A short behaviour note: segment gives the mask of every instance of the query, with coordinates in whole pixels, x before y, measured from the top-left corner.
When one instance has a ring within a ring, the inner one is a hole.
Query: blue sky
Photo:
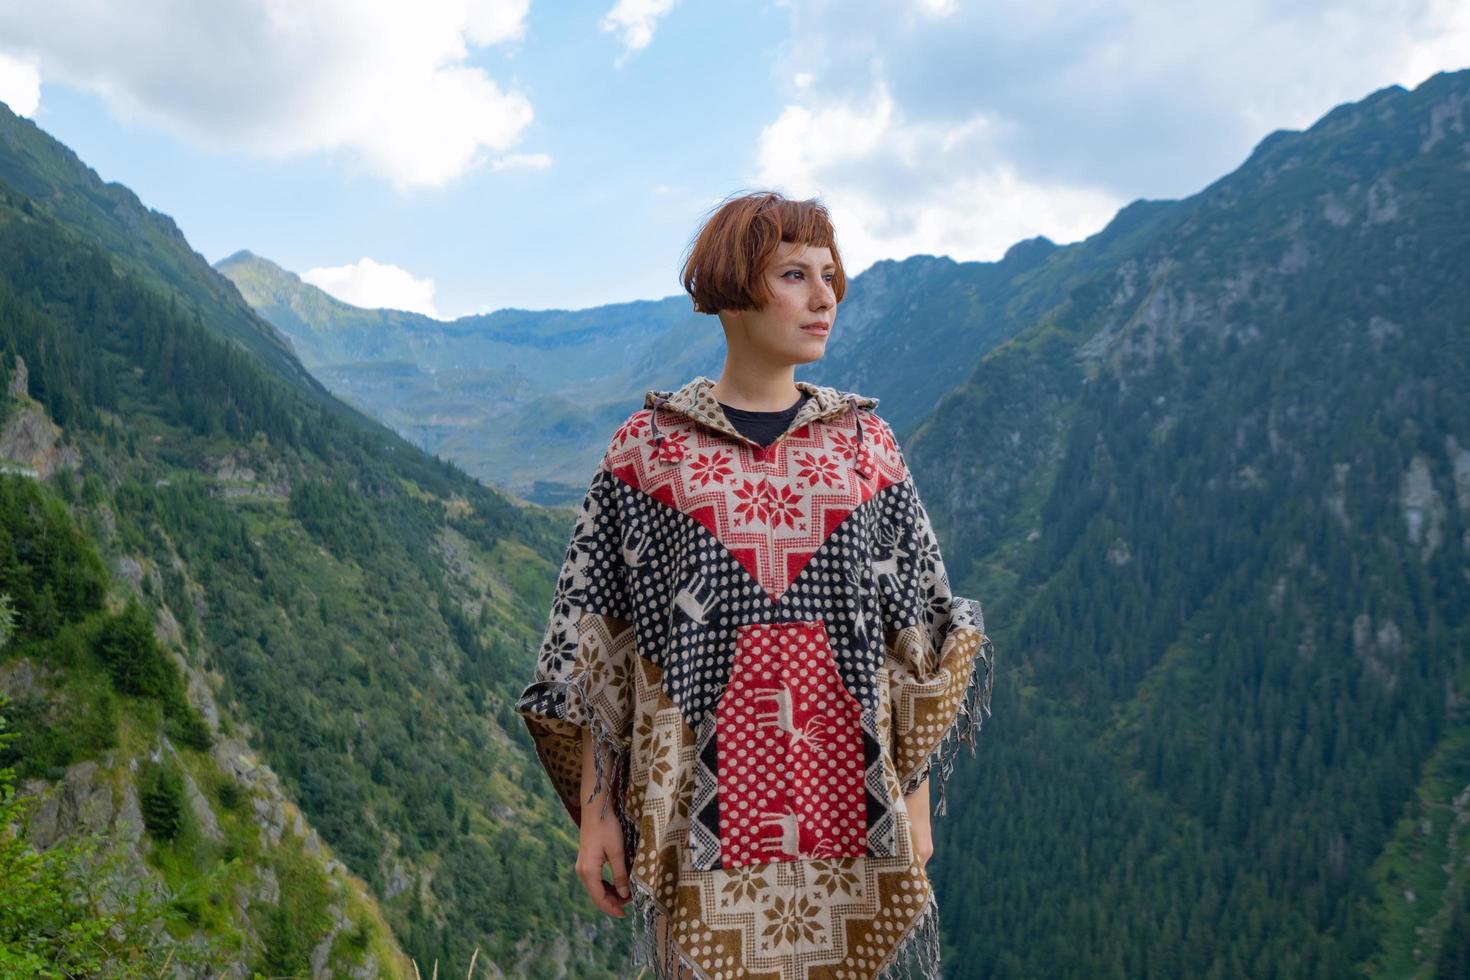
[[[45,4],[0,4],[0,98],[69,145],[105,179],[120,181],[172,218],[210,262],[246,247],[360,305],[411,308],[446,318],[500,308],[573,308],[677,294],[679,261],[702,216],[726,194],[762,186],[822,198],[832,209],[850,274],[879,259],[925,253],[994,260],[1015,240],[1042,233],[1061,243],[1087,236],[1130,199],[1186,196],[1238,165],[1271,129],[1304,127],[1334,106],[1395,82],[1411,89],[1436,71],[1470,67],[1470,6],[1456,0],[1373,0],[1354,4],[1250,1],[1208,7],[1149,0],[1083,3],[940,0],[610,0],[550,3],[545,0],[243,0],[227,5],[181,5],[172,0],[50,0]]]

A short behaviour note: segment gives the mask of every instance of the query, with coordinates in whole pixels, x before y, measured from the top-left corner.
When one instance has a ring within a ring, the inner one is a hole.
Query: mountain
[[[984,601],[1002,660],[982,764],[959,765],[936,873],[954,977],[1303,977],[1464,975],[1470,906],[1470,661],[1470,290],[1470,71],[1435,75],[1410,92],[1395,85],[1332,111],[1305,131],[1271,133],[1239,168],[1184,201],[1155,205],[1146,229],[978,364],[913,434],[907,450],[951,557],[950,574]]]
[[[1135,200],[1094,237],[1060,247],[1042,238],[1018,243],[997,263],[961,263],[931,255],[878,264],[852,280],[829,354],[808,374],[878,396],[903,438],[960,590],[984,601],[1003,666],[982,764],[960,767],[936,867],[951,977],[1453,975],[1469,957],[1470,739],[1466,716],[1470,437],[1465,397],[1470,198],[1466,117],[1470,72],[1453,72],[1336,108],[1304,132],[1272,132],[1237,169],[1185,200]],[[596,442],[594,423],[568,437]]]
[[[47,854],[52,874],[34,875],[21,853],[0,846],[0,877],[6,881],[6,917],[0,933],[0,972],[7,974],[160,976],[171,961],[190,968],[190,975],[248,977],[252,968],[273,974],[302,967],[346,976],[404,975],[410,967],[362,881],[335,858],[215,700],[208,672],[179,655],[202,610],[180,594],[182,624],[159,598],[183,570],[177,565],[163,573],[124,558],[112,575],[67,500],[94,514],[107,513],[95,474],[77,485],[84,458],[68,432],[59,435],[44,406],[28,396],[28,364],[20,356],[0,365],[0,458],[8,462],[0,481],[0,724],[0,783],[22,792],[6,816],[24,823],[26,842]],[[0,282],[0,323],[13,324],[16,297]],[[94,941],[83,948],[58,938],[64,926],[80,935],[95,927]],[[162,941],[152,932],[158,918],[183,942]],[[76,845],[101,847],[109,863],[96,863]]]
[[[942,909],[947,977],[1456,977],[1470,960],[1470,575],[1470,341],[1469,70],[1340,105],[1305,131],[1270,133],[1239,168],[1183,201],[1136,201],[1083,243],[1020,242],[997,264],[918,256],[856,276],[843,312],[852,343],[822,361],[905,413],[898,426],[958,592],[981,598],[1000,664],[981,754],[957,765],[931,866]],[[539,635],[570,515],[519,506],[291,378],[188,307],[141,244],[116,257],[88,237],[89,204],[31,199],[0,172],[0,326],[7,366],[24,356],[32,395],[62,435],[34,421],[25,430],[50,448],[33,467],[95,547],[120,595],[133,595],[177,646],[182,682],[215,745],[231,733],[272,770],[333,855],[364,882],[407,955],[463,965],[476,946],[507,975],[608,976],[618,969],[624,930],[590,909],[569,871],[574,845],[509,706]],[[127,705],[133,760],[175,748],[198,785],[215,777],[171,731],[198,731],[166,686]],[[599,313],[520,316],[511,347],[565,342],[565,358],[608,333]],[[112,668],[53,644],[0,657],[73,677],[99,706]],[[301,960],[311,943],[285,933],[254,956]],[[83,765],[96,749],[83,724],[55,767]],[[48,692],[16,730],[41,744]],[[263,902],[251,921],[287,923],[279,905]],[[617,361],[644,372],[644,348],[631,343]],[[192,263],[198,294],[217,272]]]
[[[6,723],[17,738],[2,755],[36,805],[31,842],[47,846],[98,834],[137,844],[124,858],[123,879],[156,882],[172,952],[213,950],[215,967],[241,975],[409,975],[405,960],[463,970],[473,957],[510,975],[613,976],[628,939],[589,904],[570,874],[576,841],[511,704],[529,676],[573,514],[522,508],[329,395],[230,284],[184,244],[163,241],[166,222],[106,185],[30,122],[0,113],[0,368],[13,396],[0,404],[6,514],[27,515],[0,528],[0,588],[22,629],[0,652]],[[96,554],[85,600],[61,599],[47,579],[61,535],[78,536],[77,555]],[[152,799],[164,817],[158,837],[139,828]],[[91,638],[113,631],[124,638],[99,649]],[[133,663],[153,679],[133,687]]]
[[[303,364],[334,392],[385,423],[427,452],[444,456],[486,482],[538,503],[557,504],[579,502],[609,432],[623,420],[647,387],[674,385],[689,375],[717,373],[725,345],[717,321],[690,313],[688,298],[619,304],[578,311],[504,311],[446,322],[404,311],[359,309],[339,301],[265,259],[242,250],[215,266],[295,346]]]
[[[288,383],[320,399],[327,392],[291,353],[289,342],[252,312],[236,290],[221,277],[200,275],[207,262],[192,248],[171,218],[144,206],[131,190],[115,182],[105,182],[70,150],[27,119],[17,116],[0,102],[0,177],[17,195],[46,210],[76,234],[115,258],[124,267],[169,296],[189,315],[193,315],[209,329],[242,345]]]
[[[673,389],[694,374],[718,376],[724,353],[723,335],[715,318],[693,314],[686,295],[572,311],[506,310],[444,322],[410,312],[358,308],[341,302],[266,259],[242,250],[216,264],[255,309],[289,339],[305,365],[331,390],[427,451],[444,456],[490,484],[539,503],[558,504],[578,501],[605,445],[607,435],[651,387]],[[796,377],[867,393],[883,389],[882,411],[899,432],[907,431],[933,410],[939,395],[963,382],[980,358],[1065,297],[1067,291],[1114,260],[1168,213],[1172,202],[1136,202],[1089,242],[1059,247],[1042,237],[1015,244],[999,262],[956,262],[946,257],[921,256],[880,262],[850,280],[825,358],[799,368]]]

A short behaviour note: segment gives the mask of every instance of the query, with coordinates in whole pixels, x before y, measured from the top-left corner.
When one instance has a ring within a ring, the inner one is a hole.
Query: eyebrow
[[[785,260],[782,264],[784,266],[789,266],[808,270],[816,268],[815,264],[793,258]],[[822,267],[825,269],[835,271],[835,263],[829,262]]]

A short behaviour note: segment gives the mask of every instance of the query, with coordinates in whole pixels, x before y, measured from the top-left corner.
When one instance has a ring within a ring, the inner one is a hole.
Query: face
[[[775,365],[807,363],[823,357],[829,332],[834,324],[837,304],[833,285],[836,267],[829,248],[783,242],[764,275],[771,297],[762,310],[721,311],[720,318],[726,326],[729,345],[741,353]]]

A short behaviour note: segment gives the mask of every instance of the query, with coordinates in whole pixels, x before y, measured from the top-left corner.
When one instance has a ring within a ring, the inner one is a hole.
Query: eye
[[[783,277],[793,275],[802,275],[801,270],[793,269],[783,274]]]

